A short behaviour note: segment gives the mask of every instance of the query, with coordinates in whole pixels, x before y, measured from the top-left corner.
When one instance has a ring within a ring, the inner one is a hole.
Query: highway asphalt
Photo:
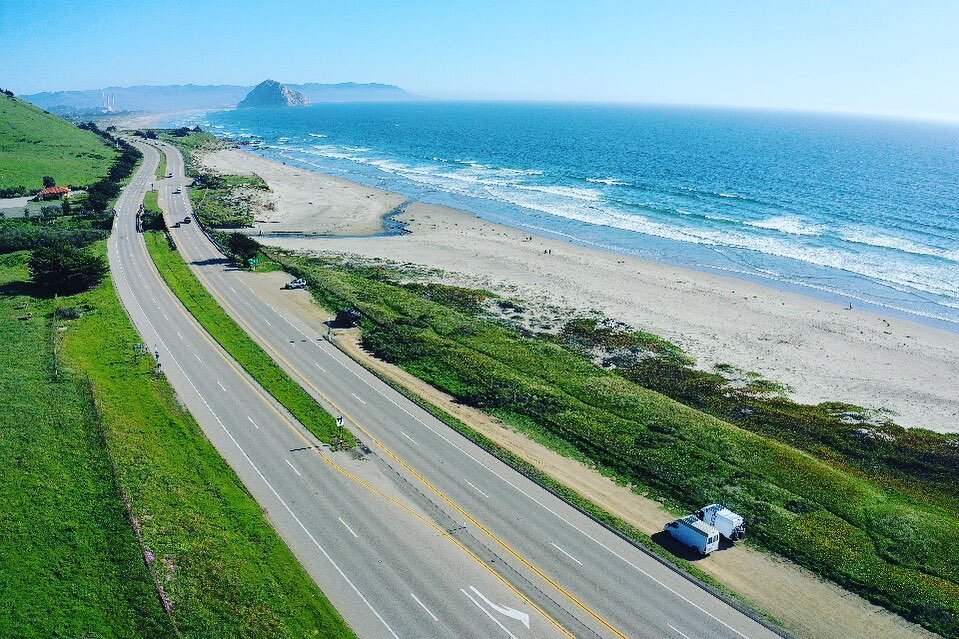
[[[334,452],[323,446],[242,370],[238,364],[198,325],[161,279],[136,228],[136,212],[153,179],[159,157],[154,148],[138,143],[146,159],[115,205],[118,214],[109,244],[109,256],[116,290],[143,339],[143,347],[156,354],[166,376],[209,438],[264,509],[277,530],[312,577],[361,637],[563,637],[572,636],[494,570],[481,548],[464,533],[450,534],[457,524],[443,521],[411,499],[392,470],[373,456]]]
[[[463,546],[487,561],[515,590],[576,636],[709,638],[718,637],[766,638],[778,635],[599,524],[473,444],[375,377],[322,338],[326,328],[279,311],[245,284],[246,274],[234,269],[195,223],[171,230],[177,246],[205,286],[244,329],[315,398],[334,414],[343,415],[350,430],[373,450],[370,456],[395,473],[384,472],[384,480],[436,524],[450,529]],[[161,199],[170,223],[192,215],[182,158],[175,148],[161,143],[172,178],[160,182]],[[508,629],[517,636],[545,636],[522,627]],[[424,565],[422,578],[432,578]],[[454,599],[459,587],[447,593]]]

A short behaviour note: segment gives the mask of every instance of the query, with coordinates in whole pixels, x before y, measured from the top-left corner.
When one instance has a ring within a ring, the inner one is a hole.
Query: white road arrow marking
[[[528,630],[530,627],[530,616],[526,613],[509,607],[497,605],[491,601],[482,593],[472,586],[469,588],[488,605],[497,612],[503,615],[520,621]]]

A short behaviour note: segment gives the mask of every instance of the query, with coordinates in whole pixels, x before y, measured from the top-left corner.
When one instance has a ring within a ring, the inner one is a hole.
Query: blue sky
[[[254,84],[268,77],[285,82],[377,81],[396,84],[424,96],[442,98],[652,102],[868,113],[959,119],[959,2],[719,2],[563,1],[463,2],[452,0],[393,2],[324,2],[156,0],[46,2],[30,0],[0,0],[0,85],[18,93],[137,84]]]

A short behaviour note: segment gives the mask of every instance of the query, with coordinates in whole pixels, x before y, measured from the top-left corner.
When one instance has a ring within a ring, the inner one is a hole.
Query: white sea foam
[[[937,257],[953,261],[959,261],[959,248],[952,250],[943,250],[922,245],[907,239],[891,235],[862,227],[848,227],[842,231],[841,236],[846,241],[875,247],[891,249],[913,254]]]
[[[628,186],[629,182],[624,181],[613,178],[586,178],[587,182],[607,185],[612,186]]]
[[[644,216],[628,214],[606,206],[587,206],[577,202],[552,200],[510,189],[488,189],[492,197],[528,209],[582,222],[626,230],[662,238],[708,246],[751,250],[768,255],[793,259],[819,266],[832,268],[868,277],[891,286],[900,286],[954,299],[959,297],[959,282],[949,276],[950,269],[940,266],[914,263],[910,260],[890,260],[881,255],[851,252],[837,248],[805,246],[795,241],[743,232],[730,232],[681,224],[668,224],[656,221]]]
[[[515,185],[515,188],[527,191],[533,191],[572,199],[588,201],[597,201],[601,199],[602,193],[598,191],[591,189],[580,188],[555,185]]]
[[[743,230],[737,231],[684,222],[681,216],[666,222],[622,211],[604,202],[600,191],[559,185],[539,185],[523,183],[526,173],[519,170],[496,167],[476,162],[455,161],[462,169],[442,169],[433,164],[415,165],[373,155],[368,148],[339,145],[315,145],[308,148],[297,148],[297,153],[351,161],[369,166],[445,192],[495,200],[571,220],[625,230],[662,238],[707,246],[749,250],[773,256],[793,259],[819,266],[833,268],[867,277],[897,289],[914,293],[920,291],[940,297],[959,299],[959,284],[945,266],[917,263],[907,257],[896,259],[869,251],[851,251],[840,247],[808,246],[798,239]],[[755,228],[778,231],[788,236],[814,236],[822,234],[823,228],[794,216],[783,215],[748,223]],[[849,232],[850,236],[878,246],[892,242]],[[717,216],[676,210],[690,219],[713,219]],[[742,223],[741,219],[721,217],[724,222]],[[723,196],[743,199],[734,193]],[[951,258],[959,258],[958,247]]]
[[[827,229],[820,225],[807,222],[797,216],[789,215],[779,215],[757,221],[748,221],[744,224],[757,228],[772,230],[794,235],[813,236],[819,236]]]
[[[316,138],[325,138],[329,137],[325,134],[315,133],[308,133],[308,136]]]

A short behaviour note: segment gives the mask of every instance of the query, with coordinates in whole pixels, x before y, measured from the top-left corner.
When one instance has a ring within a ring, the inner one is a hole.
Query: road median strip
[[[274,397],[317,438],[328,444],[333,443],[340,434],[333,417],[300,386],[236,323],[203,286],[178,252],[170,247],[164,236],[158,233],[146,233],[145,240],[151,257],[164,280],[187,309],[203,327],[268,393]],[[342,433],[344,437],[350,438],[349,433]],[[353,443],[351,438],[346,443]]]

